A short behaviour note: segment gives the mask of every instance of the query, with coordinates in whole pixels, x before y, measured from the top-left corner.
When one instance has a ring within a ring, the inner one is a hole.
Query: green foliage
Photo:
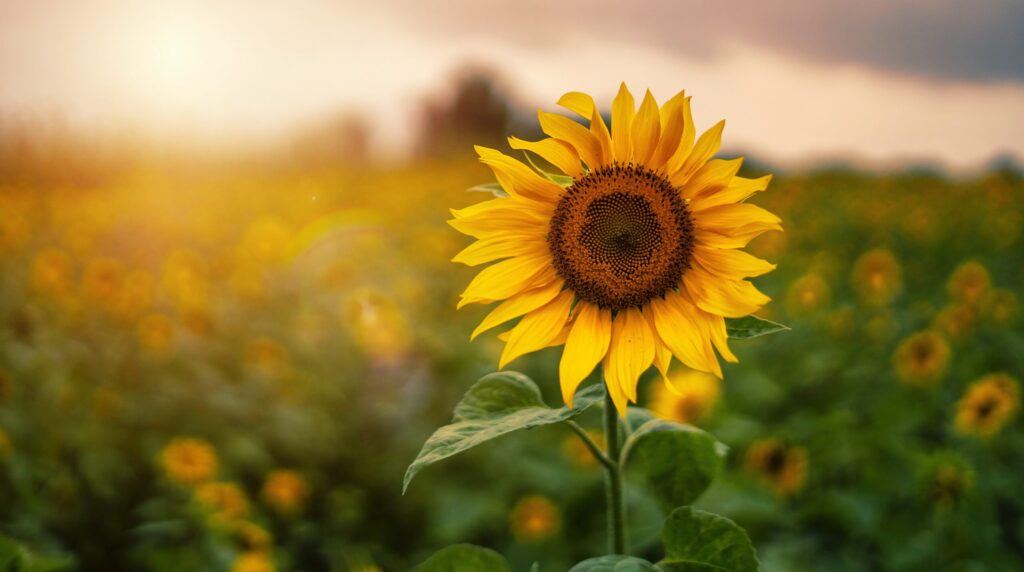
[[[681,507],[672,512],[666,521],[663,533],[665,557],[658,565],[667,572],[755,572],[759,570],[759,564],[753,547],[747,534],[732,521],[724,517],[686,507]]]
[[[415,568],[415,572],[506,572],[510,570],[508,563],[503,556],[493,550],[469,544],[457,544],[442,549]]]
[[[579,563],[569,570],[569,572],[657,572],[661,570],[658,566],[640,558],[630,556],[618,555],[608,555],[589,559]]]
[[[424,468],[480,444],[514,431],[548,425],[568,420],[578,415],[602,398],[603,388],[599,385],[590,386],[578,392],[572,409],[564,406],[556,409],[548,407],[543,402],[539,388],[529,377],[516,372],[497,372],[483,377],[469,389],[455,409],[453,423],[440,428],[426,441],[416,458],[406,471],[403,483],[403,491],[407,489],[414,476]]]
[[[635,430],[626,441],[622,454],[623,463],[643,475],[653,491],[667,510],[680,506],[692,504],[710,485],[721,469],[726,448],[708,433],[695,427],[653,418]]]
[[[727,334],[730,339],[749,339],[783,331],[791,329],[784,325],[765,319],[751,315],[740,318],[732,318],[726,319],[726,324]]]
[[[73,562],[67,557],[40,554],[11,538],[0,533],[0,570],[7,572],[56,572],[72,569]]]

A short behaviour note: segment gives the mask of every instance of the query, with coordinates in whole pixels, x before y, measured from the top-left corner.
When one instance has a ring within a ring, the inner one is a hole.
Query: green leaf
[[[467,192],[483,192],[492,194],[497,197],[502,198],[509,196],[507,192],[503,189],[499,183],[493,182],[495,183],[490,183],[480,184],[467,189]]]
[[[727,334],[730,339],[748,339],[779,332],[790,330],[789,327],[772,321],[756,317],[751,315],[742,318],[726,319]]]
[[[536,171],[549,180],[563,187],[567,187],[573,184],[574,180],[573,177],[566,175],[561,175],[550,173],[536,165],[529,153],[524,151],[524,155],[529,165]]]
[[[623,463],[633,469],[643,473],[653,492],[667,510],[683,505],[692,504],[710,485],[721,469],[725,447],[709,434],[695,427],[658,419],[652,419],[637,429],[625,443],[622,454]]]
[[[647,561],[636,557],[620,555],[608,555],[586,560],[575,565],[569,572],[658,572],[662,569]]]
[[[603,398],[603,387],[599,384],[590,386],[576,393],[573,409],[562,407],[555,409],[547,407],[543,402],[539,388],[531,379],[520,373],[508,371],[489,374],[482,378],[468,390],[456,408],[453,423],[442,427],[432,434],[406,472],[403,484],[403,494],[416,474],[428,466],[480,444],[514,431],[557,423],[573,418]]]
[[[673,511],[667,519],[663,532],[663,540],[666,556],[658,565],[667,572],[758,572],[759,566],[755,551],[747,534],[734,522],[724,517],[683,506]]]
[[[540,566],[538,562],[536,562],[530,567],[530,572],[540,572]]]
[[[505,558],[493,550],[469,544],[455,544],[442,549],[415,568],[415,572],[509,572],[510,568]]]
[[[0,533],[0,570],[7,571],[30,572],[55,572],[72,568],[73,561],[68,557],[57,555],[38,554],[23,544]]]

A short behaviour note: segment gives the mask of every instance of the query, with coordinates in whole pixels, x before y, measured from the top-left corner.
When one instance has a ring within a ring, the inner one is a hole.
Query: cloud
[[[981,81],[1024,80],[1024,4],[1018,0],[988,0],[981,2],[965,0],[753,0],[722,2],[699,0],[651,0],[631,3],[614,0],[518,0],[514,2],[486,3],[475,0],[436,0],[432,3],[408,0],[383,0],[382,8],[404,19],[418,33],[442,35],[453,41],[467,37],[486,37],[527,45],[557,44],[567,37],[585,36],[595,40],[642,43],[688,55],[713,56],[729,44],[744,43],[784,52],[799,58],[822,62],[855,63],[916,76]]]

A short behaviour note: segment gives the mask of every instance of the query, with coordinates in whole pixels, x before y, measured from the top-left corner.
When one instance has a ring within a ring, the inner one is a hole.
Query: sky
[[[980,165],[1000,155],[1024,156],[1024,4],[1021,0],[864,0],[858,1],[769,0],[720,3],[695,0],[653,0],[629,3],[604,0],[431,1],[260,0],[0,0],[0,114],[58,115],[77,128],[104,130],[129,123],[159,136],[270,142],[344,109],[367,115],[374,129],[376,149],[399,156],[410,147],[417,111],[425,95],[442,91],[454,73],[468,63],[496,68],[521,105],[549,109],[564,91],[587,90],[606,106],[623,80],[639,95],[648,87],[661,102],[683,88],[691,95],[699,128],[726,117],[726,146],[783,163],[845,158],[891,165],[910,160],[938,161],[955,168]]]

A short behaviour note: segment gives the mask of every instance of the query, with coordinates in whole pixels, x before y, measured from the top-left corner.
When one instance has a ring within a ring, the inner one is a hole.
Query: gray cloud
[[[1020,0],[835,0],[776,0],[719,2],[695,0],[652,0],[630,3],[611,0],[524,0],[496,3],[473,0],[436,0],[432,2],[393,0],[384,3],[417,32],[442,35],[453,41],[465,36],[485,36],[532,45],[554,43],[577,34],[617,41],[647,44],[680,53],[712,56],[727,42],[741,41],[771,48],[813,60],[860,65],[923,77],[977,81],[1024,80],[1024,3]]]

